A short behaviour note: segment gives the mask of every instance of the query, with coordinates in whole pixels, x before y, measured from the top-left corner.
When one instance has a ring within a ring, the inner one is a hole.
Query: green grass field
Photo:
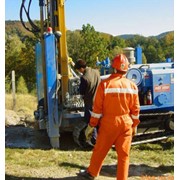
[[[92,151],[90,150],[82,150],[76,147],[64,150],[60,149],[33,149],[29,148],[25,149],[21,148],[5,148],[5,169],[6,179],[14,180],[15,179],[35,180],[40,179],[46,180],[47,179],[65,179],[63,180],[72,179],[77,179],[76,174],[79,170],[88,166],[90,159]],[[174,179],[174,138],[167,139],[169,140],[158,142],[132,146],[130,156],[130,165],[129,176],[128,180],[141,179],[167,179],[169,180]],[[116,170],[117,156],[115,150],[111,149],[106,158],[103,165],[101,173],[98,179],[102,179],[109,180],[115,179],[116,174]],[[36,97],[29,95],[17,95],[17,99],[16,110],[23,109],[29,113],[32,114],[35,109],[37,105],[36,101]],[[6,109],[12,109],[12,97],[9,93],[6,97]]]
[[[58,150],[52,149],[48,150],[34,149],[14,149],[6,148],[5,152],[6,170],[6,176],[16,178],[20,177],[29,178],[47,178],[70,177],[75,176],[79,170],[88,166],[91,154],[91,151],[75,150]],[[163,142],[132,146],[130,157],[130,177],[135,179],[149,176],[152,177],[173,177],[174,173],[174,142],[172,138],[165,142]],[[107,156],[103,165],[103,174],[110,173],[114,178],[115,172],[115,168],[117,156],[115,150],[111,149]],[[108,167],[112,166],[110,171]]]

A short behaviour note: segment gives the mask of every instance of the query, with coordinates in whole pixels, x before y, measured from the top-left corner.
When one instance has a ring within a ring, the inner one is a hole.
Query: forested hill
[[[8,35],[16,34],[20,37],[27,36],[34,36],[34,34],[26,30],[23,26],[21,22],[22,21],[5,21],[5,34]]]
[[[131,47],[135,48],[138,44],[142,47],[142,59],[143,63],[153,63],[164,62],[168,58],[174,58],[174,31],[168,32],[164,32],[160,35],[156,36],[145,37],[137,34],[133,35],[128,35],[130,38],[126,38],[121,35],[117,36],[113,36],[110,34],[102,32],[97,32],[93,26],[89,24],[83,25],[81,30],[72,31],[68,30],[67,33],[67,43],[68,55],[75,61],[79,58],[86,60],[87,64],[92,67],[96,66],[96,62],[97,58],[101,61],[109,57],[111,60],[115,55],[123,52],[123,48],[127,47]],[[40,38],[40,34],[34,34],[26,30],[22,25],[20,21],[6,21],[5,24],[5,65],[5,70],[6,80],[10,79],[12,70],[16,70],[16,79],[18,79],[22,76],[25,80],[27,84],[29,91],[32,91],[35,86],[35,74],[36,69],[35,62],[35,45]],[[8,87],[6,82],[6,90]],[[37,20],[36,24],[40,23]]]
[[[7,35],[8,33],[8,35],[16,33],[17,35],[21,37],[22,36],[33,36],[33,33],[30,32],[26,30],[23,26],[20,21],[5,21],[5,31]],[[130,39],[135,37],[136,36],[140,36],[142,35],[136,34],[121,34],[123,35],[119,35],[115,36],[123,39]],[[170,33],[174,33],[174,31],[169,31],[165,32],[162,32],[162,33],[158,35],[150,36],[148,37],[154,37],[158,39],[160,39],[164,37],[168,34]],[[109,37],[114,36],[106,32],[100,32],[101,35],[107,38],[111,38]],[[143,37],[145,37],[145,36],[141,36]],[[81,30],[76,30],[79,31]]]
[[[150,36],[147,37],[153,37],[159,39],[163,38],[164,37],[168,34],[170,33],[174,33],[174,31],[166,31],[168,32],[164,32],[158,35]],[[139,34],[124,34],[122,35],[118,35],[117,37],[125,39],[129,39],[133,38],[137,35]],[[141,36],[140,34],[139,36]]]

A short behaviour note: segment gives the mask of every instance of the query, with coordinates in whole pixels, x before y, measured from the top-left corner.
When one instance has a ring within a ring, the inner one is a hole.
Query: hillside
[[[6,34],[12,34],[16,33],[19,36],[24,36],[28,35],[29,36],[33,36],[33,33],[30,32],[26,30],[23,26],[20,21],[5,21],[5,30]],[[142,35],[134,34],[121,34],[123,35],[118,35],[113,37],[118,37],[124,39],[129,39],[134,38],[132,37],[139,35],[137,36],[141,36]],[[175,31],[168,31],[166,32],[162,32],[162,33],[158,35],[150,36],[148,37],[154,37],[158,39],[160,39],[164,37],[168,34],[173,32]],[[98,32],[100,33],[102,37],[104,37],[108,39],[111,37],[112,37],[114,36],[110,34],[105,32]],[[74,30],[77,31],[81,31],[79,30]],[[70,31],[71,33],[71,30],[67,30]],[[144,37],[143,35],[142,37]]]
[[[136,37],[134,36],[139,36],[146,37],[138,34],[124,34],[122,35],[115,36],[117,37],[125,39],[130,39]],[[166,31],[168,32],[164,32],[158,35],[150,36],[147,37],[154,37],[158,39],[160,39],[164,37],[168,34],[173,32],[175,31]]]
[[[27,36],[34,36],[34,34],[26,30],[23,26],[21,22],[22,21],[5,21],[5,33],[8,35],[16,34],[20,37]],[[27,24],[28,26],[28,23]]]

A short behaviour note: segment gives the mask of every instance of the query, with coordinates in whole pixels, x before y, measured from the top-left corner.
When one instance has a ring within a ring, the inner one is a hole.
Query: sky
[[[82,25],[88,23],[94,27],[96,31],[108,33],[113,35],[132,34],[137,34],[145,36],[157,35],[164,32],[174,30],[174,0],[112,0],[65,0],[65,8],[66,28],[70,30],[82,29]],[[5,0],[5,20],[20,20],[19,13],[22,0]],[[32,0],[31,11],[30,15],[32,19],[40,19],[39,14],[40,14],[39,7],[39,0]],[[29,2],[29,0],[26,0],[26,6]]]

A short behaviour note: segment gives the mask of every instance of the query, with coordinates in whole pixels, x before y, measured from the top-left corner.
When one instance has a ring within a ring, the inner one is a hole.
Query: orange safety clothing
[[[127,180],[129,167],[129,154],[132,138],[132,133],[133,127],[136,127],[139,123],[139,115],[140,107],[138,95],[138,89],[134,82],[126,78],[120,74],[112,74],[110,77],[102,81],[99,85],[96,94],[90,121],[89,125],[93,127],[99,126],[98,134],[96,143],[94,147],[93,152],[91,159],[90,164],[87,170],[92,176],[97,177],[101,169],[103,161],[109,150],[114,143],[118,157],[117,180]]]

